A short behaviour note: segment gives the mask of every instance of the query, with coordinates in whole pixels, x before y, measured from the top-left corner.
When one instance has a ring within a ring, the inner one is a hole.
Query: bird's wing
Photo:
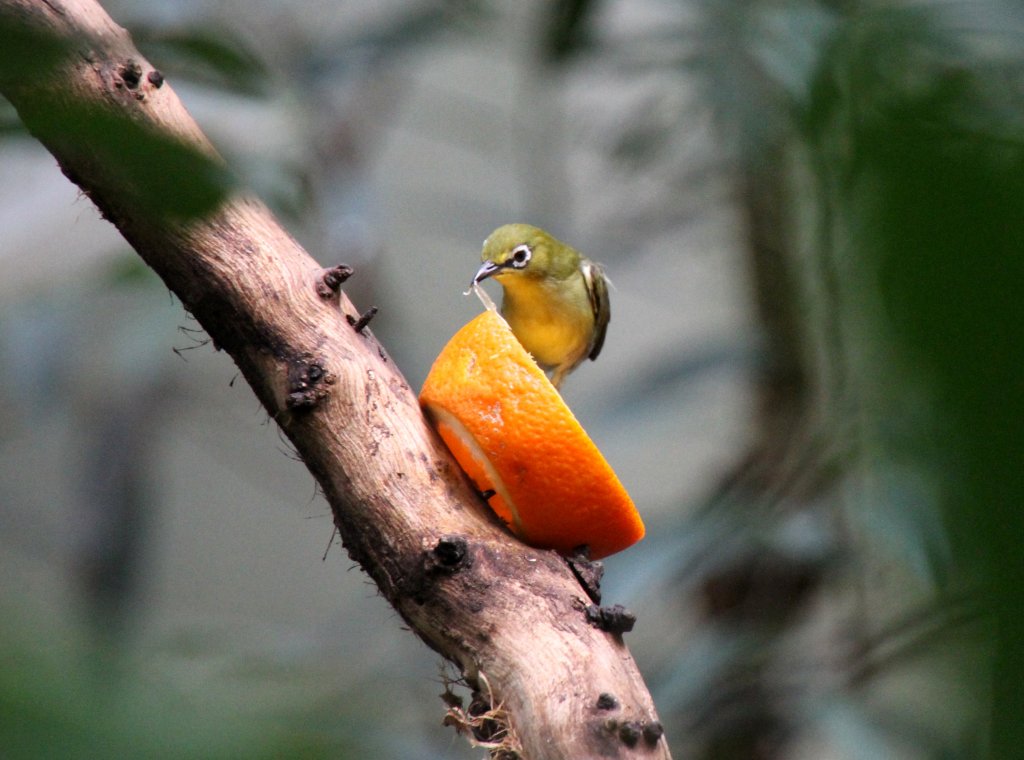
[[[601,266],[587,260],[582,263],[581,268],[588,296],[594,317],[594,336],[589,355],[590,360],[596,360],[603,346],[610,317],[610,306],[607,281]]]

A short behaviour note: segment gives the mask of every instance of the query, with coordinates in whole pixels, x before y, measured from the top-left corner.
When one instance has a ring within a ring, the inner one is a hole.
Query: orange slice
[[[445,443],[480,491],[495,491],[488,503],[497,515],[527,544],[568,554],[581,545],[587,545],[594,560],[625,549],[644,537],[644,526],[626,490],[551,383],[498,314],[487,310],[459,330],[438,356],[421,390],[420,401]]]

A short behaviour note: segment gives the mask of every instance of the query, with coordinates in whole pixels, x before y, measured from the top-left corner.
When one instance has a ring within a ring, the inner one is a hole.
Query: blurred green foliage
[[[236,184],[228,170],[218,159],[196,146],[188,144],[132,117],[129,111],[109,107],[97,100],[88,101],[70,92],[55,92],[34,86],[34,92],[24,103],[19,115],[34,137],[49,145],[69,143],[107,173],[104,179],[123,190],[122,195],[152,217],[181,221],[204,215],[219,205]],[[15,99],[23,83],[38,82],[39,72],[54,71],[88,47],[88,41],[61,38],[48,29],[22,23],[16,14],[0,13],[0,47],[5,51],[0,60],[0,80],[9,96]],[[137,63],[122,65],[123,88],[139,90],[149,83],[139,81],[144,74]],[[218,62],[223,69],[231,62],[225,55]],[[99,178],[84,178],[87,186]]]
[[[768,436],[711,496],[707,507],[669,529],[663,551],[675,554],[675,573],[654,588],[680,598],[682,622],[698,627],[661,658],[657,697],[685,756],[727,758],[806,756],[809,734],[844,757],[1017,757],[1024,736],[1024,568],[1016,545],[1024,534],[1024,132],[1024,10],[1010,3],[695,2],[690,23],[679,21],[679,62],[697,77],[704,105],[713,111],[751,239],[754,278],[766,335],[761,377],[784,371],[759,413]],[[842,633],[807,638],[807,627],[845,620]],[[835,660],[815,660],[815,643],[833,651]],[[826,672],[837,680],[833,689],[820,687]]]
[[[861,391],[862,419],[880,461],[907,463],[932,486],[952,555],[937,568],[938,593],[952,602],[968,587],[995,628],[990,752],[996,758],[1017,756],[1024,737],[1024,565],[1017,554],[1024,531],[1024,392],[1024,97],[1016,84],[1024,80],[1024,16],[1020,8],[998,3],[953,3],[870,9],[848,17],[824,57],[807,110],[808,149],[812,152],[824,225],[822,255],[832,257],[841,280],[841,319],[850,325],[849,374]]]

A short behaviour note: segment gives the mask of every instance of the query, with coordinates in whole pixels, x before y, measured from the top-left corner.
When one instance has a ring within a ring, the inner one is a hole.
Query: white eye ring
[[[532,251],[529,246],[525,244],[521,244],[513,249],[510,260],[511,264],[514,268],[521,269],[525,267],[529,262],[532,256]]]

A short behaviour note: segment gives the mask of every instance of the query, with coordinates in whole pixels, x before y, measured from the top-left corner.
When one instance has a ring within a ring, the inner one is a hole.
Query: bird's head
[[[482,264],[473,279],[473,284],[492,277],[505,284],[520,277],[565,279],[579,267],[580,256],[575,250],[562,243],[543,230],[527,224],[516,223],[502,226],[496,230],[485,240],[481,255]]]

